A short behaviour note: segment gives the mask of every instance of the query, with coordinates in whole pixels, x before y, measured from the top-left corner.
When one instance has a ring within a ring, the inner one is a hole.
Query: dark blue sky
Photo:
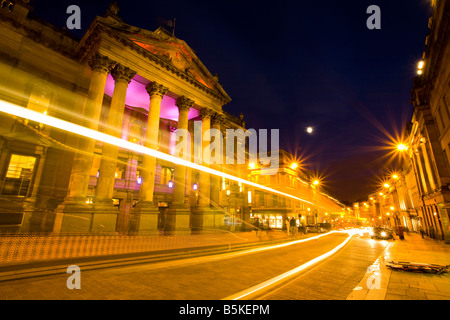
[[[397,135],[411,116],[410,91],[417,64],[421,58],[431,9],[427,0],[372,0],[270,1],[144,1],[128,0],[118,2],[120,9],[119,14],[127,23],[150,30],[158,29],[161,19],[176,19],[175,36],[186,41],[213,75],[218,72],[220,82],[233,101],[223,109],[236,115],[244,113],[248,128],[280,129],[280,145],[287,150],[304,158],[304,163],[324,177],[325,186],[331,194],[342,200],[355,200],[372,192],[385,162],[386,151],[380,150],[389,140],[386,133]],[[68,5],[80,5],[82,16],[82,32],[87,29],[95,15],[103,15],[110,1],[61,1],[31,1],[37,15],[59,26],[64,26],[68,16],[65,12]],[[381,30],[368,30],[366,8],[371,5],[378,5],[381,10]],[[314,126],[314,134],[308,135],[305,131],[306,126]]]

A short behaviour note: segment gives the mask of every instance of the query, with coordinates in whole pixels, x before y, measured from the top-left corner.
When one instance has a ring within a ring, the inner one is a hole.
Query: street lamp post
[[[314,214],[315,224],[319,223],[318,222],[319,205],[320,189],[320,180],[316,179],[313,181],[313,185],[317,188],[316,193],[316,202],[317,208],[313,214]]]

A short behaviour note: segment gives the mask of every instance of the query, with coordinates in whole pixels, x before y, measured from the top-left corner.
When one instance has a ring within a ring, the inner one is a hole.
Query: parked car
[[[318,232],[318,229],[316,225],[307,225],[306,228],[307,232],[316,233]]]
[[[327,232],[331,230],[332,228],[331,224],[329,223],[319,223],[316,225],[318,230],[320,231],[318,232]]]
[[[327,223],[318,223],[314,225],[307,225],[306,228],[308,232],[315,233],[322,233],[330,231],[332,227],[331,228],[331,224]]]

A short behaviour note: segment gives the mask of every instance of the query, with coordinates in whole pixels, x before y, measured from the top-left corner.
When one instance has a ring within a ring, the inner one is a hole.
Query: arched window
[[[142,132],[144,125],[141,120],[138,120],[134,119],[130,121],[129,128],[128,140],[131,142],[140,144],[142,140]]]
[[[27,104],[27,108],[40,113],[46,114],[49,112],[49,108],[52,100],[53,95],[52,90],[49,86],[44,83],[39,82],[31,85],[31,89],[28,102]],[[43,129],[43,124],[25,120],[25,124],[26,123],[38,129]]]

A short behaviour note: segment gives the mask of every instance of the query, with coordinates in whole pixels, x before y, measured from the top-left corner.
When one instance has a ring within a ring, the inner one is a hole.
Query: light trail
[[[278,282],[283,281],[314,265],[333,255],[348,243],[355,233],[356,232],[348,232],[348,236],[344,242],[337,246],[333,249],[322,255],[311,260],[306,263],[301,265],[282,274],[272,278],[266,281],[242,291],[235,294],[227,297],[221,300],[238,300],[249,296],[268,287],[277,283]]]
[[[0,112],[40,123],[65,131],[113,145],[168,161],[172,163],[181,165],[205,172],[263,190],[317,206],[317,204],[301,198],[246,180],[235,176],[212,169],[174,156],[143,146],[100,132],[63,120],[53,117],[28,109],[16,105],[2,100],[0,100]],[[326,208],[321,206],[319,207]]]

